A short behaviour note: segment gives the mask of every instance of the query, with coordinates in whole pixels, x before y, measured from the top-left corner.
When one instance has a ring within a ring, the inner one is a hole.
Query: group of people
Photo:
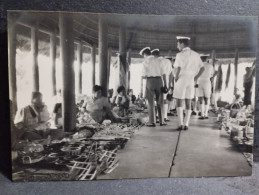
[[[216,74],[212,65],[207,62],[208,55],[201,55],[189,48],[190,37],[177,36],[177,47],[180,52],[176,54],[175,60],[171,57],[160,57],[159,49],[152,50],[148,47],[143,48],[140,52],[140,55],[144,56],[144,60],[142,66],[142,79],[146,79],[145,93],[145,97],[148,101],[149,122],[146,126],[154,127],[156,126],[155,119],[155,101],[156,105],[160,126],[166,125],[166,114],[168,110],[168,97],[173,97],[175,102],[179,125],[176,130],[188,130],[190,118],[192,113],[192,101],[196,96],[199,97],[201,112],[200,120],[208,119],[209,100],[211,95],[211,78],[215,76]]]
[[[146,79],[145,95],[137,98],[130,89],[128,94],[124,86],[117,87],[117,95],[113,96],[113,90],[108,90],[108,97],[103,96],[104,92],[102,86],[94,85],[91,97],[86,97],[83,103],[78,110],[78,114],[84,116],[89,116],[94,122],[101,123],[108,118],[112,122],[119,122],[121,118],[127,116],[129,112],[130,105],[137,104],[142,108],[146,107],[146,99],[147,101],[149,120],[146,126],[156,127],[156,117],[161,126],[164,126],[168,120],[167,115],[173,107],[176,109],[179,124],[176,130],[188,130],[191,115],[197,106],[195,102],[192,107],[192,100],[198,100],[200,104],[200,120],[208,119],[208,112],[210,103],[211,91],[212,87],[211,78],[215,77],[217,73],[212,65],[207,61],[209,55],[201,55],[189,48],[190,37],[177,36],[177,47],[180,51],[174,59],[172,56],[161,57],[158,49],[151,50],[148,46],[144,48],[139,52],[144,58],[142,66],[142,79]],[[51,115],[42,99],[42,93],[33,91],[30,105],[21,108],[16,114],[14,121],[15,129],[19,129],[18,138],[32,140],[44,138],[46,130],[54,126],[57,128],[62,128],[62,98],[60,89],[55,99],[55,106]],[[251,90],[253,83],[252,77],[255,71],[254,66],[247,68],[247,72],[244,76],[245,101],[245,105],[251,104]]]
[[[62,114],[62,97],[61,90],[58,90],[57,95],[53,99],[53,108],[51,113],[43,101],[43,95],[39,92],[32,92],[31,100],[30,104],[18,110],[15,116],[14,121],[14,125],[13,129],[15,129],[14,135],[16,140],[36,140],[46,138],[47,134],[47,130],[52,129],[61,129],[63,125]],[[109,120],[112,122],[120,122],[121,118],[128,115],[129,111],[130,105],[136,101],[136,98],[133,94],[132,90],[130,90],[128,95],[124,86],[119,86],[117,90],[118,95],[114,96],[110,94],[111,97],[105,97],[103,94],[104,92],[102,87],[98,85],[94,85],[92,91],[92,96],[86,96],[84,100],[82,105],[78,107],[77,114],[77,118],[80,118],[80,115],[87,118],[91,118],[91,122],[97,123],[101,123],[105,120]]]

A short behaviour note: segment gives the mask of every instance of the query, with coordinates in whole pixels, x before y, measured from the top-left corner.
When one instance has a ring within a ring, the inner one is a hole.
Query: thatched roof
[[[124,25],[127,30],[127,48],[132,50],[133,56],[138,57],[137,53],[141,49],[146,46],[153,48],[159,48],[163,55],[167,55],[170,49],[173,56],[178,52],[176,46],[176,35],[191,36],[191,48],[198,52],[209,53],[214,49],[218,58],[233,58],[235,54],[235,50],[238,49],[240,57],[255,57],[256,49],[256,29],[257,19],[253,17],[219,16],[173,16],[141,15],[104,14],[101,14],[105,19],[109,26],[108,35],[108,44],[116,53],[119,45],[119,26]],[[81,40],[90,45],[98,45],[98,20],[99,14],[85,13],[69,13],[74,19],[74,35],[76,40]],[[21,24],[34,25],[38,23],[40,29],[44,32],[58,32],[58,12],[20,12],[16,12],[17,20]],[[25,36],[30,36],[24,25],[19,27],[19,33]],[[41,41],[48,43],[50,38],[46,34],[39,37]],[[39,49],[47,48],[46,45]]]

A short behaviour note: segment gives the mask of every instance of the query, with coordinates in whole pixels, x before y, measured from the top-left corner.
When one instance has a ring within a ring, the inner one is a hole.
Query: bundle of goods
[[[217,122],[218,122],[222,123],[227,121],[230,117],[230,111],[224,108],[220,108],[217,112]]]
[[[225,129],[230,135],[230,137],[234,142],[236,146],[238,146],[239,150],[246,156],[250,156],[244,153],[252,153],[253,143],[254,120],[254,118],[251,113],[247,112],[248,111],[244,108],[240,108],[239,105],[235,105],[236,107],[232,106],[234,105],[232,104],[229,111],[229,116],[226,114],[224,116],[222,121],[221,119],[221,127]],[[226,113],[226,110],[227,109],[222,109],[221,113]],[[247,159],[250,164],[251,164],[251,156]]]
[[[118,149],[116,147],[114,150],[110,151],[106,150],[96,142],[94,142],[91,146],[86,149],[79,157],[82,157],[71,161],[72,165],[67,165],[70,169],[70,174],[74,179],[79,180],[91,180],[96,179],[97,175],[104,174],[112,172],[118,165],[118,161],[116,161],[116,157]]]
[[[100,174],[104,174],[109,173],[115,169],[118,165],[118,160],[116,160],[117,151],[121,147],[117,144],[119,143],[111,145],[110,142],[94,141],[86,139],[75,139],[71,138],[58,143],[53,143],[48,146],[44,146],[37,144],[30,143],[25,147],[23,153],[22,151],[19,158],[23,161],[19,161],[20,165],[19,168],[23,168],[23,171],[17,170],[17,173],[13,174],[18,178],[20,177],[23,181],[35,181],[40,178],[42,180],[55,180],[56,177],[59,180],[91,180],[96,178]],[[23,164],[29,166],[21,166],[21,162]]]
[[[97,122],[86,112],[79,111],[77,115],[77,120],[79,125],[84,124],[96,124]]]
[[[132,115],[127,118],[124,118],[126,123],[112,123],[108,120],[104,120],[102,124],[94,123],[91,124],[87,123],[78,124],[76,132],[70,133],[65,133],[63,139],[53,140],[48,136],[48,139],[35,141],[31,143],[28,142],[24,143],[18,154],[17,160],[14,164],[16,174],[16,178],[25,181],[35,181],[40,178],[40,180],[67,180],[89,180],[96,179],[97,175],[110,173],[112,171],[118,166],[118,161],[116,156],[119,149],[123,149],[130,137],[144,124]]]
[[[106,139],[111,140],[116,138],[120,138],[129,139],[135,132],[135,131],[139,129],[142,125],[137,124],[137,125],[126,124],[120,123],[114,123],[107,126],[102,130],[95,133],[92,138],[95,139]]]

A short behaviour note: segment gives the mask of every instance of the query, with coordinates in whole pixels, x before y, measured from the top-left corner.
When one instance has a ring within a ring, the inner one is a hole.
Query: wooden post
[[[196,43],[196,36],[195,38],[196,32],[196,25],[197,27],[196,21],[192,21],[191,28],[191,42],[190,40],[191,47],[194,51],[196,48],[195,49]]]
[[[128,69],[127,74],[127,85],[128,83],[127,88],[129,92],[130,86],[131,88],[130,83],[130,78],[131,80],[130,76],[131,78],[130,71],[131,57],[131,49],[129,49],[127,53],[127,65]]]
[[[218,77],[214,77],[212,80],[212,95],[210,101],[211,103],[212,101],[212,105],[213,103],[216,108],[217,106],[217,102],[215,90],[216,79],[214,79]],[[213,67],[215,68],[216,52],[215,50],[212,50],[211,56],[212,62]]]
[[[39,91],[39,75],[38,58],[38,28],[38,24],[36,24],[36,27],[32,27],[31,30],[31,43],[32,61],[32,65],[33,81],[33,91]]]
[[[92,88],[95,84],[95,80],[96,82],[95,75],[95,69],[96,55],[96,47],[94,44],[91,49],[91,57],[92,71]]]
[[[50,56],[52,69],[51,70],[51,76],[52,90],[52,94],[54,97],[57,93],[56,84],[56,34],[52,33],[50,36]]]
[[[111,60],[112,52],[112,48],[109,48],[108,51],[107,67],[107,76],[108,80],[107,83],[108,81],[107,85],[108,89],[107,87],[108,90],[110,86],[109,87],[110,81],[110,72]]]
[[[16,36],[16,25],[15,18],[10,14],[8,14],[8,58],[9,64],[8,62],[9,70],[9,97],[11,101],[12,105],[10,105],[11,111],[10,109],[11,115],[14,118],[15,115],[17,110],[17,94],[16,75],[16,41],[17,43]]]
[[[103,94],[106,98],[107,96],[107,92],[108,88],[107,83],[108,85],[107,70],[108,68],[107,64],[108,54],[108,26],[102,15],[99,15],[99,20],[98,27],[99,25],[98,38],[99,64],[99,82],[100,84],[103,88]]]
[[[78,92],[76,93],[81,94],[82,94],[82,59],[83,55],[82,50],[82,44],[80,41],[77,46],[77,53],[78,67],[79,71],[78,69]]]
[[[238,64],[239,52],[237,48],[235,51],[234,68],[235,66],[234,70],[235,68],[235,73],[234,88],[234,93],[236,96],[237,92],[237,83],[238,77],[237,79],[238,71]]]
[[[120,84],[124,86],[126,89],[127,92],[127,85],[128,87],[127,80],[127,69],[128,69],[127,65],[127,61],[126,56],[127,58],[126,43],[126,29],[124,25],[122,24],[121,24],[119,32],[119,44],[120,62]]]
[[[216,51],[214,50],[212,50],[211,56],[213,68],[215,65],[216,55]]]
[[[63,101],[62,105],[63,127],[64,131],[69,132],[67,131],[72,131],[75,129],[76,125],[76,119],[75,96],[75,78],[73,62],[74,62],[74,51],[73,28],[73,20],[72,16],[64,13],[60,13],[59,16],[60,41],[61,62],[62,70],[62,97]]]
[[[140,93],[142,98],[144,96],[143,92],[143,88],[144,80],[145,79],[141,78],[141,86]]]

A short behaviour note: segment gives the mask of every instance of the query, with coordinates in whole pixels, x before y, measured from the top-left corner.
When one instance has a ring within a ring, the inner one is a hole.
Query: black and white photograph
[[[255,70],[257,30],[258,17],[246,16],[200,16],[120,14],[103,13],[33,11],[9,10],[7,15],[8,29],[9,93],[11,133],[12,180],[17,182],[40,181],[96,180],[147,178],[176,178],[248,176],[252,175],[254,137],[255,99]]]

